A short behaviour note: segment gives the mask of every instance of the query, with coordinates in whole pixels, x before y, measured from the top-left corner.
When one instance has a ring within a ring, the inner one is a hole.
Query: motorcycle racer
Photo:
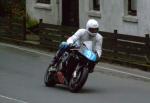
[[[68,47],[72,46],[76,46],[74,44],[77,40],[80,46],[82,42],[87,41],[92,41],[92,49],[97,55],[97,62],[101,56],[102,52],[102,45],[103,39],[102,35],[101,35],[98,33],[99,29],[99,25],[97,21],[94,19],[90,19],[87,21],[86,28],[84,29],[78,29],[75,33],[75,34],[68,38],[66,42],[62,42],[59,47],[59,49],[56,54],[53,58],[51,63],[50,66],[53,66],[55,69],[55,67],[57,63],[57,62],[62,55],[68,48]],[[93,68],[90,72],[94,72],[93,71],[95,65],[91,66],[91,68]]]

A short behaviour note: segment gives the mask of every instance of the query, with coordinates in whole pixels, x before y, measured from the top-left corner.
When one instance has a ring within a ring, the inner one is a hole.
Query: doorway
[[[62,0],[62,25],[69,26],[79,27],[79,0]]]

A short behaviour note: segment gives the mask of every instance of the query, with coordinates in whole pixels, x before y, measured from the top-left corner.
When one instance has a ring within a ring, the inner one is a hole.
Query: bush
[[[26,26],[28,29],[31,28],[32,28],[38,25],[39,24],[37,20],[32,18],[27,15]]]

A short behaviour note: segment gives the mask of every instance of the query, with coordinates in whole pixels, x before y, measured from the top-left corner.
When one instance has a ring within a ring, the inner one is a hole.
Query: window
[[[128,15],[136,16],[137,14],[137,0],[128,0]]]
[[[51,0],[37,0],[37,3],[41,3],[50,4],[51,2]]]
[[[100,0],[93,0],[93,10],[100,11]]]
[[[124,0],[124,13],[123,20],[127,22],[129,22],[138,23],[137,10],[137,0]]]
[[[99,11],[100,11],[100,0],[89,0],[90,6],[90,10]]]
[[[88,13],[89,17],[96,17],[101,18],[100,7],[100,0],[89,0],[89,9]]]

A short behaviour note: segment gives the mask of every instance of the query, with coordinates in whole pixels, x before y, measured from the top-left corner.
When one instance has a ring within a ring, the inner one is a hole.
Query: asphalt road
[[[34,52],[29,50],[15,48],[7,45],[1,45],[0,43],[0,103],[150,103],[150,83],[148,79],[150,79],[143,74],[141,77],[145,77],[148,81],[146,81],[142,79],[133,79],[134,76],[140,77],[140,74],[129,74],[131,76],[127,76],[128,74],[124,71],[123,70],[122,74],[118,74],[121,72],[111,73],[118,70],[114,70],[114,71],[110,67],[109,64],[103,64],[102,72],[101,69],[101,65],[97,66],[95,72],[91,74],[90,75],[87,81],[87,82],[83,88],[79,93],[72,93],[66,88],[68,87],[62,86],[60,85],[53,88],[51,88],[45,87],[43,81],[44,73],[52,57],[46,54],[45,54],[38,51]],[[105,72],[105,68],[110,68],[110,71],[111,72]],[[146,73],[145,74],[149,75],[150,74]],[[117,67],[120,68],[122,67]]]

